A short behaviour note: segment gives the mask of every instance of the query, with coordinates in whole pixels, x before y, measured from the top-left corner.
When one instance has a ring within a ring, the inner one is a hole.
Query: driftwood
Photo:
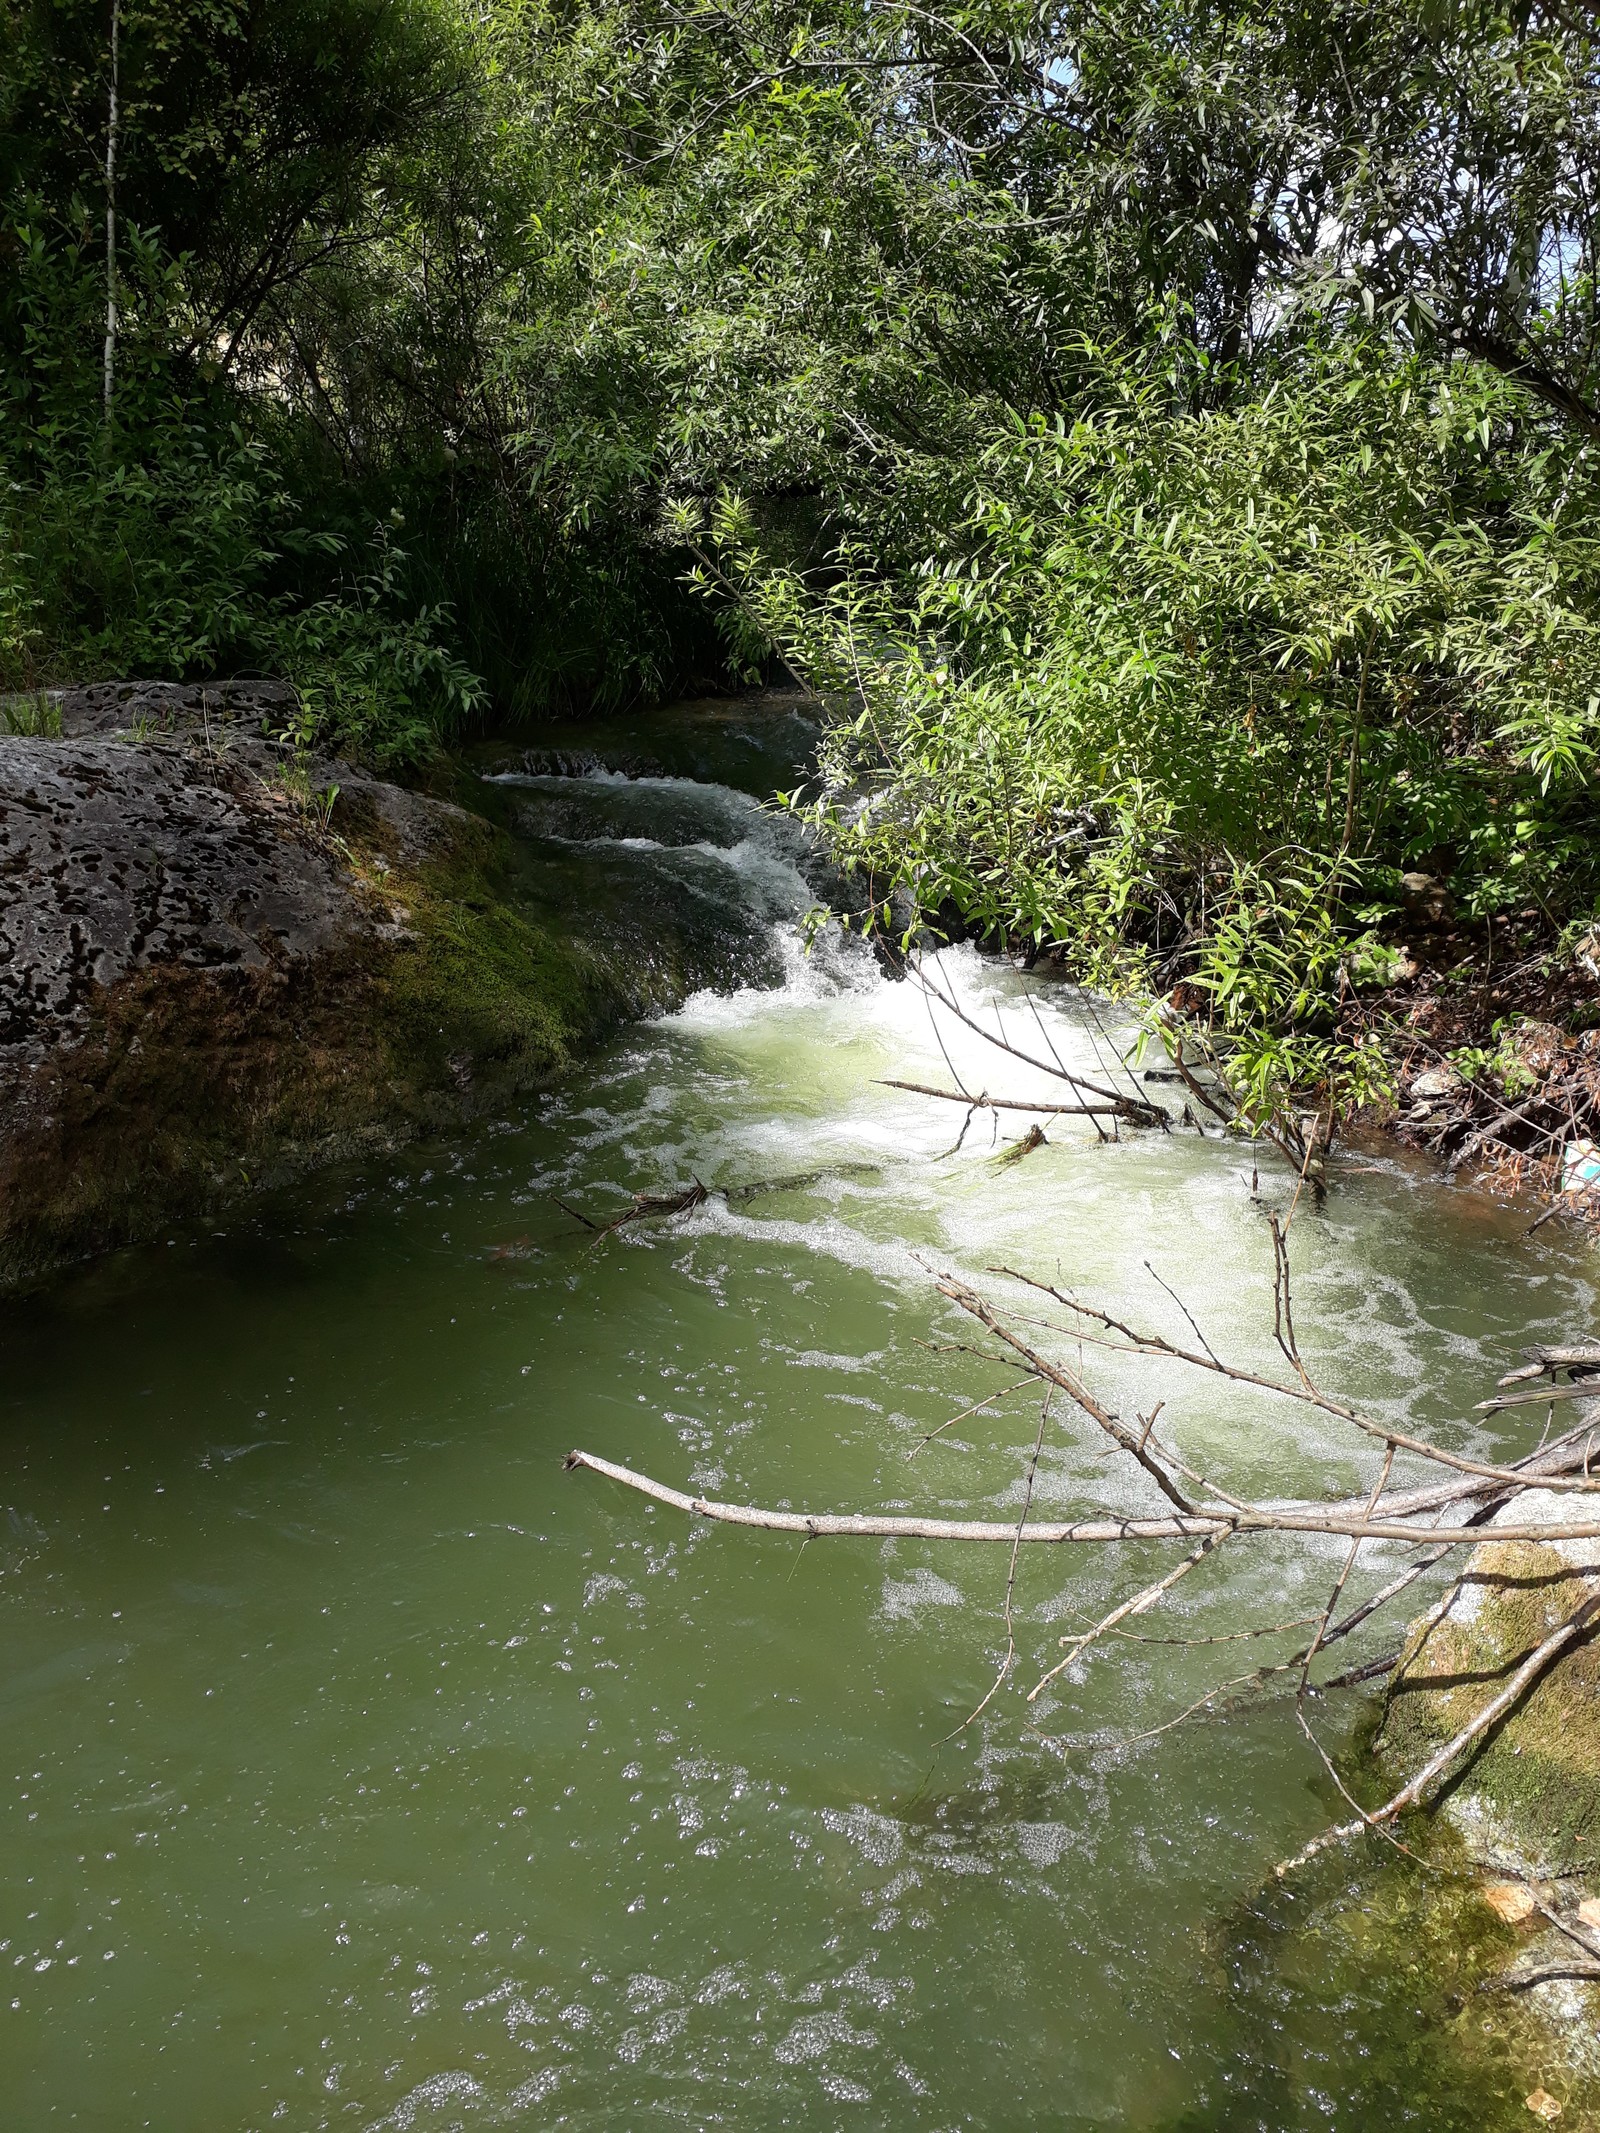
[[[714,1192],[730,1204],[739,1204],[755,1198],[791,1191],[801,1191],[832,1178],[877,1177],[882,1176],[882,1166],[877,1163],[852,1161],[833,1164],[809,1171],[749,1182],[739,1185],[714,1187]]]
[[[1296,1383],[1268,1377],[1221,1361],[1209,1351],[1203,1354],[1177,1347],[1157,1336],[1137,1333],[1119,1321],[1044,1284],[1006,1268],[990,1269],[1044,1292],[1063,1307],[1125,1336],[1122,1340],[1096,1342],[1110,1350],[1164,1357],[1242,1384],[1310,1404],[1374,1438],[1437,1463],[1496,1482],[1513,1478],[1516,1470],[1464,1457],[1397,1429],[1321,1393],[1305,1375]],[[1050,1369],[998,1324],[990,1307],[963,1284],[948,1279],[940,1284],[940,1292],[977,1316],[1010,1345],[1019,1348],[1041,1372]],[[1554,1480],[1558,1488],[1600,1491],[1600,1476]],[[1286,1338],[1292,1341],[1292,1316]]]
[[[1502,1388],[1524,1382],[1559,1369],[1592,1368],[1600,1372],[1600,1345],[1587,1343],[1570,1347],[1532,1346],[1522,1351],[1528,1359],[1524,1365],[1502,1376],[1498,1382]]]
[[[1049,1145],[1046,1134],[1036,1121],[1021,1138],[1003,1148],[993,1160],[994,1167],[1003,1168],[1015,1165],[1040,1148]]]
[[[1408,1810],[1427,1805],[1487,1734],[1600,1619],[1600,1592],[1585,1600],[1456,1734],[1390,1799],[1368,1811],[1352,1798],[1308,1720],[1314,1661],[1376,1618],[1419,1579],[1484,1538],[1534,1543],[1600,1539],[1600,1501],[1589,1518],[1517,1517],[1517,1500],[1531,1490],[1600,1495],[1600,1426],[1585,1415],[1573,1429],[1506,1462],[1472,1458],[1322,1391],[1297,1344],[1287,1234],[1303,1190],[1320,1191],[1333,1116],[1268,1134],[1297,1173],[1287,1218],[1269,1214],[1273,1260],[1273,1333],[1289,1374],[1270,1376],[1219,1357],[1180,1298],[1155,1275],[1196,1336],[1193,1348],[1145,1331],[1049,1284],[1004,1268],[990,1269],[1027,1289],[1029,1309],[998,1305],[953,1274],[937,1279],[937,1292],[980,1327],[993,1345],[947,1344],[1016,1374],[1012,1382],[924,1434],[916,1447],[1032,1383],[1044,1393],[1039,1428],[1020,1516],[1001,1520],[923,1516],[900,1510],[789,1511],[704,1497],[581,1449],[566,1460],[690,1517],[802,1538],[905,1538],[1005,1546],[1011,1557],[1005,1592],[1006,1651],[993,1684],[966,1724],[991,1703],[1016,1659],[1011,1599],[1021,1547],[1185,1543],[1182,1558],[1082,1630],[1061,1638],[1063,1655],[1031,1689],[1029,1700],[1107,1641],[1135,1635],[1125,1625],[1161,1606],[1176,1587],[1216,1554],[1265,1535],[1346,1542],[1328,1598],[1319,1613],[1209,1638],[1150,1640],[1203,1645],[1312,1627],[1311,1638],[1290,1656],[1223,1683],[1138,1740],[1152,1739],[1238,1691],[1294,1674],[1296,1720],[1356,1816],[1329,1828],[1277,1868],[1283,1876],[1355,1834],[1385,1831]],[[1155,1359],[1314,1408],[1381,1450],[1380,1471],[1366,1494],[1334,1502],[1238,1496],[1157,1433],[1164,1405],[1130,1421],[1108,1407],[1064,1353],[1084,1346]],[[1171,1126],[1166,1111],[1146,1098],[1123,1060],[1115,1060],[1132,1091],[1081,1074],[1063,1063],[1034,1009],[1047,1058],[978,1022],[922,965],[913,963],[954,1088],[893,1079],[884,1085],[966,1108],[960,1140],[979,1111],[1087,1117],[1104,1140],[1122,1124]],[[1057,1395],[1091,1422],[1147,1498],[1116,1510],[1054,1521],[1033,1518],[1033,1477]],[[1554,1400],[1600,1400],[1600,1342],[1530,1348],[1478,1413],[1536,1411]],[[962,1083],[933,1015],[934,1004],[1001,1051],[1064,1085],[1064,1100],[1052,1103],[974,1093]],[[1194,1032],[1176,1022],[1162,1033],[1173,1072],[1198,1108],[1226,1127],[1245,1124],[1215,1054],[1185,1055]],[[1412,1549],[1415,1555],[1375,1593],[1334,1619],[1363,1544],[1373,1539]],[[598,1233],[651,1214],[677,1212],[710,1196],[699,1182],[680,1195],[642,1195],[607,1226],[576,1217]],[[1400,1655],[1393,1650],[1323,1681],[1321,1690],[1356,1684],[1392,1670]],[[1420,1462],[1430,1478],[1394,1486],[1396,1458]],[[1038,1126],[1007,1155],[1021,1154],[1044,1138]]]
[[[1499,1395],[1480,1402],[1474,1411],[1486,1414],[1528,1405],[1542,1405],[1559,1399],[1594,1398],[1599,1389],[1592,1380],[1582,1379],[1564,1386],[1551,1385],[1529,1391]]]
[[[1447,1168],[1451,1175],[1493,1141],[1505,1138],[1509,1129],[1527,1122],[1531,1116],[1548,1102],[1547,1092],[1541,1086],[1528,1098],[1515,1106],[1504,1108],[1493,1119],[1470,1133],[1448,1160]]]
[[[1443,1158],[1452,1175],[1473,1164],[1492,1166],[1504,1180],[1553,1191],[1549,1202],[1530,1227],[1529,1234],[1560,1213],[1591,1219],[1600,1214],[1600,1179],[1569,1187],[1563,1172],[1571,1144],[1600,1135],[1600,1056],[1591,1033],[1574,1040],[1557,1029],[1525,1024],[1524,1035],[1536,1041],[1531,1048],[1518,1043],[1519,1063],[1535,1085],[1513,1100],[1496,1090],[1492,1076],[1456,1077],[1398,1118],[1401,1134]],[[1448,1055],[1413,1029],[1405,1033],[1412,1047],[1439,1066],[1449,1066]],[[1410,1075],[1408,1058],[1401,1079]]]
[[[899,1514],[792,1512],[720,1501],[680,1491],[627,1467],[576,1448],[566,1455],[564,1467],[594,1471],[672,1508],[718,1523],[799,1535],[807,1539],[834,1537],[877,1538],[900,1537],[1010,1545],[1018,1538],[1016,1522],[932,1518]],[[1021,1538],[1030,1543],[1055,1544],[1182,1538],[1224,1531],[1217,1521],[1130,1517],[1027,1525]]]
[[[842,1163],[803,1173],[731,1186],[708,1187],[696,1178],[688,1186],[661,1193],[635,1193],[629,1206],[605,1222],[598,1222],[563,1200],[555,1197],[554,1204],[592,1233],[597,1241],[622,1226],[644,1219],[665,1218],[692,1210],[716,1196],[732,1205],[770,1194],[805,1189],[831,1176],[881,1176],[881,1166],[867,1163]]]
[[[604,1223],[596,1222],[558,1197],[553,1203],[594,1234],[596,1242],[627,1224],[647,1218],[669,1216],[688,1211],[704,1203],[711,1195],[705,1186],[695,1179],[690,1186],[667,1193],[636,1193],[631,1205]]]
[[[1490,1982],[1507,1991],[1524,1990],[1537,1983],[1556,1978],[1600,1979],[1600,1939],[1578,1919],[1564,1915],[1533,1888],[1523,1884],[1534,1909],[1561,1935],[1579,1949],[1587,1960],[1582,1964],[1570,1958],[1563,1961],[1532,1956],[1521,1961],[1499,1979]]]

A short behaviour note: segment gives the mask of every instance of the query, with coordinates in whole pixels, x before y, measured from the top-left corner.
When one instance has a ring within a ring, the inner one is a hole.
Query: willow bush
[[[1467,918],[1527,908],[1557,921],[1592,907],[1599,883],[1594,764],[1600,739],[1600,536],[1589,445],[1532,411],[1526,394],[1480,364],[1431,360],[1374,334],[1305,348],[1254,389],[1215,407],[1175,407],[1170,378],[1101,353],[1096,387],[1074,417],[1014,419],[985,449],[962,516],[902,591],[858,561],[830,587],[769,565],[737,505],[725,502],[716,525],[723,561],[766,628],[837,705],[810,814],[881,913],[900,895],[989,936],[1053,950],[1085,981],[1161,996],[1178,984],[1231,1052],[1240,1081],[1263,1109],[1336,1076],[1351,1094],[1370,1092],[1383,1073],[1376,1053],[1337,1037],[1341,995],[1372,966],[1373,931],[1398,910],[1407,869],[1445,872]]]

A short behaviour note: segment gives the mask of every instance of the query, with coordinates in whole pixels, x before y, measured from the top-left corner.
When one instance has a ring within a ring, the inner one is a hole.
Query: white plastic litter
[[[1564,1193],[1580,1192],[1600,1182],[1600,1149],[1592,1139],[1580,1138],[1567,1144],[1563,1154],[1562,1189]]]

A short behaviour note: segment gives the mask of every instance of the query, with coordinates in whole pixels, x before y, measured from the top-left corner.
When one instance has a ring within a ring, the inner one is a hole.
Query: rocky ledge
[[[501,893],[511,856],[499,829],[451,801],[385,783],[343,763],[307,761],[271,737],[289,724],[295,702],[281,683],[209,686],[105,685],[0,708],[0,1283],[14,1282],[85,1251],[137,1238],[266,1180],[438,1125],[551,1079],[617,1012],[604,974],[575,943]]]
[[[1494,1526],[1509,1519],[1556,1527],[1594,1521],[1596,1496],[1531,1489],[1491,1520],[1459,1579],[1411,1629],[1386,1698],[1376,1748],[1385,1763],[1410,1775],[1521,1675],[1553,1634],[1575,1619],[1587,1625],[1577,1641],[1537,1677],[1481,1740],[1439,1802],[1449,1833],[1436,1855],[1439,1903],[1472,1889],[1495,1923],[1490,1930],[1458,1917],[1458,1929],[1479,1939],[1479,2026],[1515,2029],[1514,2009],[1524,2013],[1523,2058],[1531,2050],[1563,2075],[1562,2094],[1589,2113],[1600,2108],[1600,1649],[1591,1624],[1600,1603],[1600,1541],[1579,1536],[1536,1543],[1494,1538]],[[1600,1401],[1591,1401],[1583,1418],[1600,1430]],[[1566,2122],[1594,2124],[1597,2118],[1566,2113]]]

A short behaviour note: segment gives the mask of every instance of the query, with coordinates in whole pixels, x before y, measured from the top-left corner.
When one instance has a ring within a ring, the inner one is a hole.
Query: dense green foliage
[[[1594,906],[1600,76],[1593,18],[1571,5],[1442,0],[1059,5],[629,0],[0,0],[0,686],[113,673],[285,672],[301,683],[311,725],[382,758],[413,756],[470,720],[620,702],[788,661],[838,703],[816,814],[880,908],[897,890],[993,935],[1058,947],[1084,975],[1200,1000],[1265,1102],[1299,1083],[1372,1071],[1338,1036],[1339,1004],[1412,866],[1448,873],[1468,917],[1531,908],[1555,930]]]
[[[1301,350],[1267,386],[1213,408],[1173,409],[1166,386],[1109,357],[1073,419],[1020,421],[985,452],[964,516],[934,548],[911,602],[863,569],[818,602],[797,576],[767,567],[735,511],[717,527],[756,608],[805,668],[852,707],[829,736],[818,819],[882,900],[906,888],[922,908],[950,906],[987,933],[1066,947],[1076,971],[1119,989],[1163,993],[1182,980],[1212,1026],[1240,1045],[1239,1068],[1264,1102],[1333,1071],[1371,1087],[1379,1060],[1332,1042],[1340,996],[1371,965],[1370,930],[1400,911],[1404,868],[1447,872],[1468,919],[1528,907],[1551,918],[1590,908],[1600,887],[1594,800],[1600,678],[1600,524],[1583,480],[1588,450],[1528,449],[1519,391],[1487,371],[1439,364],[1355,337]]]

